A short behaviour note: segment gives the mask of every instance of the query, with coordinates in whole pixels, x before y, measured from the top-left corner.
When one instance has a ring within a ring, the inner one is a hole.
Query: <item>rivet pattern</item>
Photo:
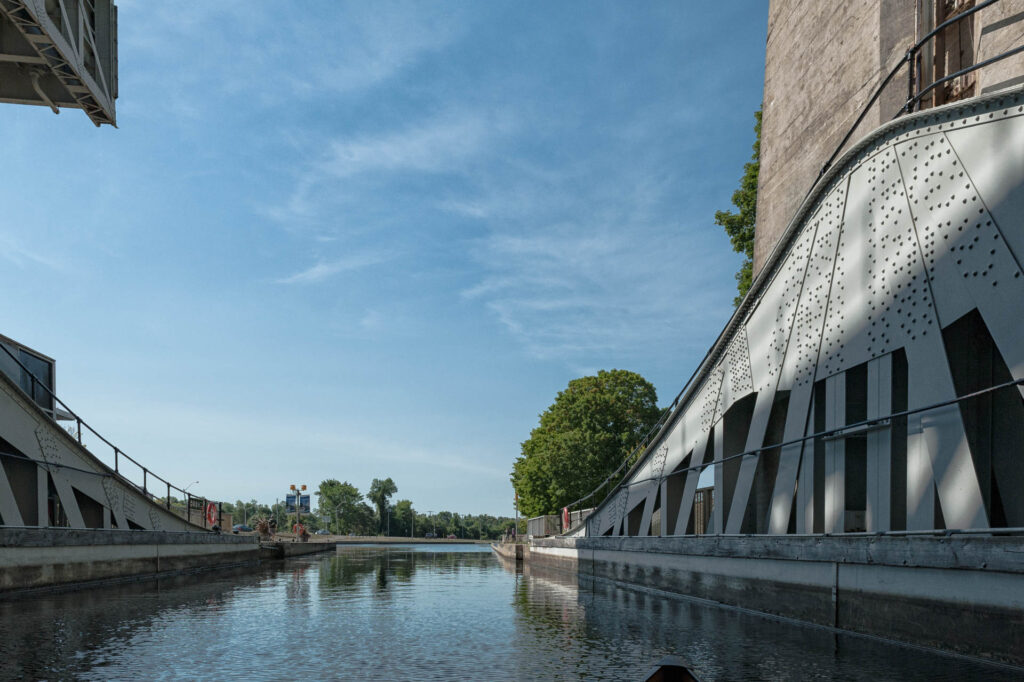
[[[944,279],[954,278],[970,292],[970,297],[976,304],[986,297],[1020,295],[1023,274],[1001,238],[999,229],[973,184],[948,138],[942,133],[900,146],[900,160],[906,169],[908,192],[930,280],[941,274]],[[951,311],[952,316],[967,311]],[[1013,294],[1004,290],[1009,287]]]
[[[1024,134],[1024,97],[1018,92],[976,103],[943,109],[904,121],[858,143],[858,152],[827,177],[828,186],[814,191],[820,198],[800,216],[801,229],[792,237],[748,313],[719,350],[717,359],[687,400],[681,420],[689,447],[699,447],[733,402],[755,391],[789,391],[906,347],[909,359],[935,356],[935,344],[942,344],[940,328],[976,306],[1005,347],[1020,336],[1011,324],[993,325],[998,313],[1024,302],[1024,274],[1002,236],[1006,230],[1020,230],[1024,224],[998,225],[985,201],[1004,201],[1000,191],[983,198],[955,148],[981,139],[998,140],[1004,133],[991,126],[979,139],[970,129],[998,120],[997,126],[1012,126],[1013,135]],[[622,520],[629,500],[627,487],[604,504],[599,531]],[[649,450],[650,466],[639,469],[644,478],[662,478],[670,450],[664,440]],[[936,472],[936,480],[915,483],[955,500],[946,511],[955,512],[963,496]],[[963,148],[974,155],[966,160],[979,165],[977,147]],[[1006,221],[1005,202],[994,211]],[[1014,187],[988,179],[987,187]],[[974,475],[969,467],[957,475]]]
[[[845,184],[834,189],[825,199],[809,229],[813,229],[815,237],[808,261],[808,266],[789,344],[786,351],[785,363],[790,366],[794,384],[800,387],[812,381],[817,360],[827,302],[832,281],[833,269],[845,202]]]

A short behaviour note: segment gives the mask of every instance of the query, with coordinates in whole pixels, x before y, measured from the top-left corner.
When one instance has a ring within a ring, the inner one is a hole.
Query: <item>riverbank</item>
[[[309,536],[307,544],[396,544],[467,544],[471,545],[492,543],[494,540],[484,539],[457,539],[385,536],[318,535],[314,534]],[[275,533],[271,542],[295,543],[299,541],[292,533]],[[255,532],[248,534],[255,536]]]

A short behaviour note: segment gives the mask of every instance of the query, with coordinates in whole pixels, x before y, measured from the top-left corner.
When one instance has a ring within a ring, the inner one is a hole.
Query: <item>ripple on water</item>
[[[578,584],[572,575],[533,569],[526,576],[503,568],[488,550],[460,547],[349,547],[333,555],[298,559],[275,567],[108,588],[0,604],[0,678],[158,679],[274,679],[301,674],[313,679],[636,679],[664,654],[682,654],[706,680],[777,679],[1018,680],[1019,673],[857,637],[839,636],[824,630],[787,624],[733,611],[594,584]]]

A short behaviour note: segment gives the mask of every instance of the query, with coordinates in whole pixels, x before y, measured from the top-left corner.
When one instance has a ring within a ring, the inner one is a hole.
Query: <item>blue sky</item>
[[[640,372],[656,386],[661,404],[670,402],[728,319],[739,260],[712,214],[728,205],[751,151],[753,115],[762,97],[767,2],[627,2],[296,3],[289,14],[271,2],[161,3],[121,0],[119,129],[96,129],[80,111],[0,104],[0,141],[6,173],[0,189],[4,333],[56,358],[59,396],[110,439],[162,476],[213,499],[274,501],[292,483],[315,485],[327,476],[350,481],[365,491],[373,477],[391,476],[417,509],[512,514],[511,465],[538,417],[570,379],[602,369],[623,368]]]

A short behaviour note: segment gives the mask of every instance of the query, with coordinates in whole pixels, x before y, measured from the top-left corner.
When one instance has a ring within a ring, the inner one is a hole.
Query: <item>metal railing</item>
[[[954,405],[995,392],[1024,385],[1024,378],[998,384],[954,398],[911,409],[894,412],[889,415],[867,419],[750,450],[682,468],[676,469],[666,474],[628,481],[615,487],[605,499],[621,490],[645,483],[665,481],[675,476],[695,471],[699,474],[708,468],[747,457],[756,457],[768,451],[777,450],[794,445],[800,445],[810,440],[831,440],[843,438],[863,436],[870,431],[891,426],[894,420],[911,416]],[[913,531],[928,534],[942,534],[956,531],[939,530]],[[986,529],[986,532],[1006,531],[1006,529]],[[716,535],[724,534],[717,531]]]
[[[945,20],[911,46],[897,63],[882,80],[819,172],[801,203],[805,203],[820,181],[824,178],[882,94],[903,68],[907,66],[907,97],[903,106],[894,116],[894,120],[906,114],[920,110],[921,101],[938,86],[1012,56],[1024,52],[1024,44],[935,80],[923,88],[918,76],[921,72],[922,49],[944,30],[998,3],[1002,0],[986,0]],[[723,333],[704,357],[658,422],[646,433],[615,470],[590,493],[566,505],[570,510],[595,496],[619,476],[623,469],[630,464],[639,465],[642,460],[641,456],[651,443],[659,440],[661,432],[671,421],[694,380],[708,363],[726,332],[734,324],[735,318],[747,306],[741,305]],[[742,457],[784,445],[780,444],[733,456],[727,459]],[[616,492],[620,486],[616,485],[597,503],[598,507]],[[836,432],[856,426],[872,427],[866,422],[859,425],[847,425]],[[827,435],[836,435],[823,433],[805,437],[794,442]],[[699,467],[703,468],[722,462],[710,462]],[[750,294],[762,278],[758,275]],[[965,396],[953,402],[971,397]],[[998,390],[1001,386],[988,390]],[[868,420],[873,423],[880,420]]]
[[[922,89],[919,76],[922,72],[922,49],[937,36],[948,28],[961,22],[982,10],[998,3],[1002,0],[986,0],[970,8],[966,9],[938,25],[908,49],[904,55],[880,83],[838,145],[821,169],[816,180],[820,180],[832,165],[884,91],[903,68],[907,66],[907,97],[903,107],[894,115],[893,119],[918,110],[923,99],[939,86],[1024,51],[1024,44],[935,80]]]
[[[50,389],[46,383],[37,378],[5,344],[0,343],[0,347],[20,368],[30,378],[30,392],[26,392],[19,387],[30,401],[38,406],[33,396],[37,385],[43,388],[56,404],[63,408],[76,423],[77,435],[73,436],[84,449],[88,450],[82,439],[82,430],[83,426],[103,443],[110,447],[114,456],[113,471],[122,481],[130,485],[153,502],[159,503],[159,499],[149,488],[151,478],[156,480],[166,488],[166,496],[163,503],[167,509],[171,511],[171,490],[182,493],[182,499],[185,503],[186,519],[191,522],[190,513],[193,498],[201,499],[156,474],[123,451],[104,437],[76,413]],[[142,475],[142,482],[141,486],[126,476],[122,469],[122,460],[125,460],[139,469]],[[78,471],[84,470],[62,465],[55,465]],[[55,419],[55,415],[48,415]]]
[[[643,483],[665,480],[673,476],[691,471],[701,472],[706,468],[741,458],[760,455],[764,452],[804,443],[809,440],[831,440],[850,437],[863,436],[869,431],[890,426],[894,419],[899,419],[953,405],[997,391],[1024,385],[1024,378],[995,385],[954,398],[912,409],[895,412],[885,416],[868,419],[750,450],[707,462],[679,469],[660,476],[634,480],[617,487],[626,488]]]

